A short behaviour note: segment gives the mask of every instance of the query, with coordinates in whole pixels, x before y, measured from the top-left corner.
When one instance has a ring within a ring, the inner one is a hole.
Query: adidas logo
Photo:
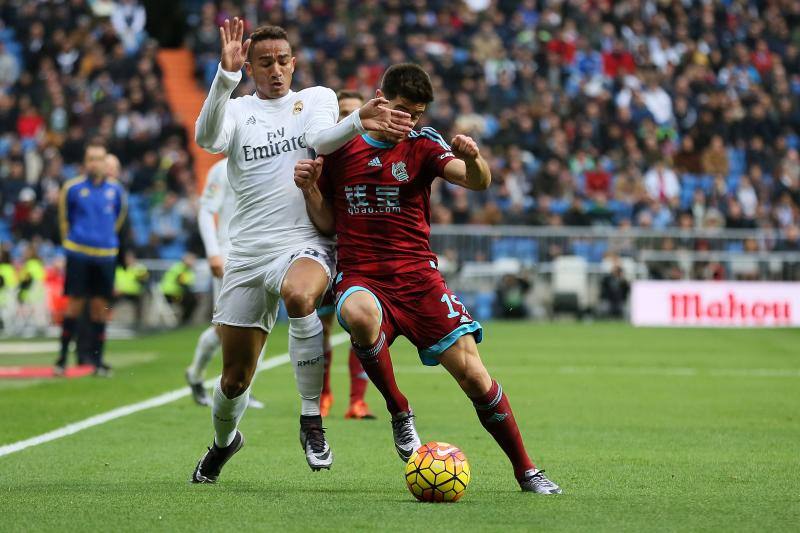
[[[245,125],[254,125],[256,124],[256,120],[254,116],[252,114],[247,120],[245,123]]]
[[[460,323],[468,323],[472,322],[472,319],[464,315],[463,314],[460,318]]]
[[[371,160],[368,164],[369,167],[382,167],[382,164],[379,158],[377,156]]]
[[[506,413],[495,412],[492,416],[487,419],[487,422],[491,423],[494,422],[501,422],[506,419],[509,415]]]

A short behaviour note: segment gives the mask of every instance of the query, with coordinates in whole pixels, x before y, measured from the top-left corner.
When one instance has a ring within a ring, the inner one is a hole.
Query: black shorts
[[[65,285],[64,293],[68,296],[81,298],[90,297],[102,297],[110,300],[113,296],[116,262],[114,258],[95,258],[71,254],[67,254]]]

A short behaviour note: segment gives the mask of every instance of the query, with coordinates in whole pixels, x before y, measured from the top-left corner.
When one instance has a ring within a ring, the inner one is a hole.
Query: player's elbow
[[[315,226],[320,233],[324,236],[333,238],[335,235],[335,226],[333,222],[329,222],[331,223],[327,223],[321,224],[315,223]]]
[[[324,142],[323,136],[318,132],[307,132],[305,135],[305,140],[308,147],[314,150],[317,155],[327,155],[335,151],[335,147],[328,143]]]
[[[488,190],[491,185],[491,175],[487,175],[481,179],[477,184],[474,190],[479,191],[483,191]]]
[[[464,183],[468,189],[475,191],[484,191],[490,188],[491,182],[491,177],[490,173],[485,175],[481,175],[474,179],[472,179],[468,176],[464,179]]]
[[[206,131],[198,122],[195,128],[195,141],[200,147],[210,153],[215,154],[222,152],[223,148],[218,145],[216,136],[211,132]]]

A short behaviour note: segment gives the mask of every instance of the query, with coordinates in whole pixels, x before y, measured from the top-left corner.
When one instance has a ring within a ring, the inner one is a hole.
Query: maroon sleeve
[[[324,156],[322,171],[317,183],[319,189],[323,197],[327,199],[333,198],[334,194],[333,180],[332,172],[334,168],[332,164],[333,156]]]
[[[423,146],[422,152],[426,166],[432,174],[432,178],[444,176],[444,168],[451,160],[455,159],[450,147],[438,133],[431,128],[423,128],[421,135],[423,138],[421,142]]]

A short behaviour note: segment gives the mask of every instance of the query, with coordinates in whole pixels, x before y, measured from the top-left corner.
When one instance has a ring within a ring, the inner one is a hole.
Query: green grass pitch
[[[226,466],[217,485],[191,486],[186,480],[211,438],[210,414],[186,398],[0,458],[0,531],[201,531],[352,531],[356,530],[433,531],[796,531],[800,522],[800,330],[721,330],[637,329],[619,324],[486,323],[482,355],[494,376],[504,385],[533,459],[565,490],[561,497],[520,494],[505,457],[479,424],[469,403],[442,369],[421,366],[412,347],[402,339],[392,349],[399,383],[415,407],[422,441],[441,440],[462,447],[470,461],[474,478],[464,498],[456,504],[418,504],[404,486],[403,466],[393,450],[389,420],[374,388],[370,387],[367,400],[380,419],[373,421],[343,420],[348,394],[345,345],[336,348],[333,373],[335,405],[326,425],[336,459],[331,472],[312,473],[306,465],[298,441],[298,401],[289,364],[259,374],[253,389],[268,409],[247,411],[241,427],[247,446]],[[110,361],[117,369],[116,378],[31,382],[0,381],[0,446],[181,387],[198,329],[109,343]],[[286,352],[286,328],[280,325],[271,336],[268,356]],[[52,356],[0,356],[0,365],[52,361]]]

